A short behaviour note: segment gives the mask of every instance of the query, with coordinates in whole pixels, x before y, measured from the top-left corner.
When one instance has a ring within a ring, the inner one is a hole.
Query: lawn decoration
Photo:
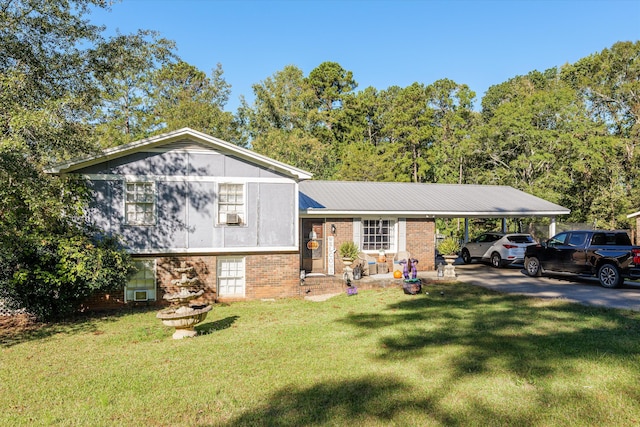
[[[417,268],[418,260],[414,258],[409,259],[404,259],[400,261],[400,264],[403,265],[403,275],[404,277],[403,290],[405,294],[415,295],[421,292],[421,280],[417,278]]]
[[[195,287],[199,282],[198,277],[188,277],[193,275],[195,271],[194,267],[186,267],[184,261],[179,269],[177,267],[174,271],[182,275],[180,279],[172,280],[172,284],[180,288],[180,292],[169,294],[165,294],[163,298],[171,302],[171,306],[158,312],[156,317],[162,320],[164,325],[174,327],[176,330],[173,335],[173,339],[181,339],[187,337],[195,337],[197,333],[194,328],[195,325],[205,320],[208,312],[212,309],[212,305],[190,305],[188,302],[204,294],[204,290],[194,291],[188,289]]]

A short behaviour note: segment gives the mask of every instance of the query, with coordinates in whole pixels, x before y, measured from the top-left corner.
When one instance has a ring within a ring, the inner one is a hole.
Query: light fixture
[[[337,229],[335,224],[331,224],[331,230],[332,234],[336,234]]]

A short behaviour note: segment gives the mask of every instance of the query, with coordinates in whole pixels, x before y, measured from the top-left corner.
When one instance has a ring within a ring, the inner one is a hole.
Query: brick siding
[[[101,310],[128,307],[159,307],[169,304],[162,298],[165,293],[179,292],[179,288],[170,282],[175,279],[180,279],[181,275],[175,272],[175,268],[179,267],[184,263],[195,268],[195,275],[201,281],[195,289],[204,289],[205,293],[192,303],[197,304],[208,304],[220,301],[230,301],[242,299],[265,299],[303,296],[306,291],[310,289],[317,291],[324,287],[338,289],[343,285],[342,278],[344,267],[339,252],[335,252],[335,281],[307,278],[302,287],[300,279],[300,256],[297,252],[287,253],[268,253],[237,254],[245,257],[245,298],[219,298],[217,294],[217,257],[221,255],[181,256],[158,257],[156,266],[157,280],[157,301],[143,302],[129,302],[125,304],[123,291],[108,293],[96,293],[82,304],[81,310]],[[406,251],[419,260],[418,271],[431,271],[435,269],[435,247],[434,243],[435,223],[433,219],[420,218],[416,219],[408,218],[406,222]],[[335,242],[336,251],[344,242],[353,240],[353,223],[351,218],[330,218],[325,220],[329,228],[331,223],[336,225]],[[393,261],[394,253],[386,253],[386,261],[390,272],[393,272]]]

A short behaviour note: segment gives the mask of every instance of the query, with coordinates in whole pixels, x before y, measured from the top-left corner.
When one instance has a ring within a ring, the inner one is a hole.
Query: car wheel
[[[525,268],[528,275],[534,277],[540,277],[542,274],[542,270],[540,262],[538,258],[534,257],[529,257],[525,259]]]
[[[471,257],[469,251],[465,248],[464,250],[463,248],[461,255],[462,259],[465,264],[469,264],[471,261]]]
[[[500,254],[496,252],[494,252],[491,256],[491,263],[493,267],[498,268],[502,266],[502,260]]]
[[[621,282],[621,276],[619,271],[617,267],[612,264],[606,263],[601,266],[598,271],[598,278],[602,287],[609,288],[616,288],[620,286]]]

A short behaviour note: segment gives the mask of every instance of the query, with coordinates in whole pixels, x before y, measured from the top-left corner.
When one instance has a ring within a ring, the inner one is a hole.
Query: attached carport
[[[300,182],[301,210],[308,215],[320,211],[327,215],[357,215],[365,213],[376,215],[388,214],[432,218],[465,218],[465,242],[469,237],[469,218],[502,218],[503,230],[506,230],[506,218],[543,217],[550,218],[549,236],[555,235],[556,216],[570,214],[569,209],[508,186],[464,184],[432,184],[385,182],[305,181]]]
[[[439,184],[383,182],[358,182],[305,180],[299,183],[299,199],[301,263],[306,271],[320,271],[333,274],[335,253],[340,244],[348,240],[357,242],[364,252],[373,253],[377,251],[379,243],[381,251],[393,254],[404,251],[421,260],[420,268],[428,269],[435,268],[436,240],[435,218],[465,218],[465,241],[469,239],[469,218],[503,218],[503,229],[506,225],[506,218],[550,217],[549,234],[555,234],[556,216],[570,214],[568,209],[508,186]],[[434,239],[425,239],[426,234],[431,234]]]

